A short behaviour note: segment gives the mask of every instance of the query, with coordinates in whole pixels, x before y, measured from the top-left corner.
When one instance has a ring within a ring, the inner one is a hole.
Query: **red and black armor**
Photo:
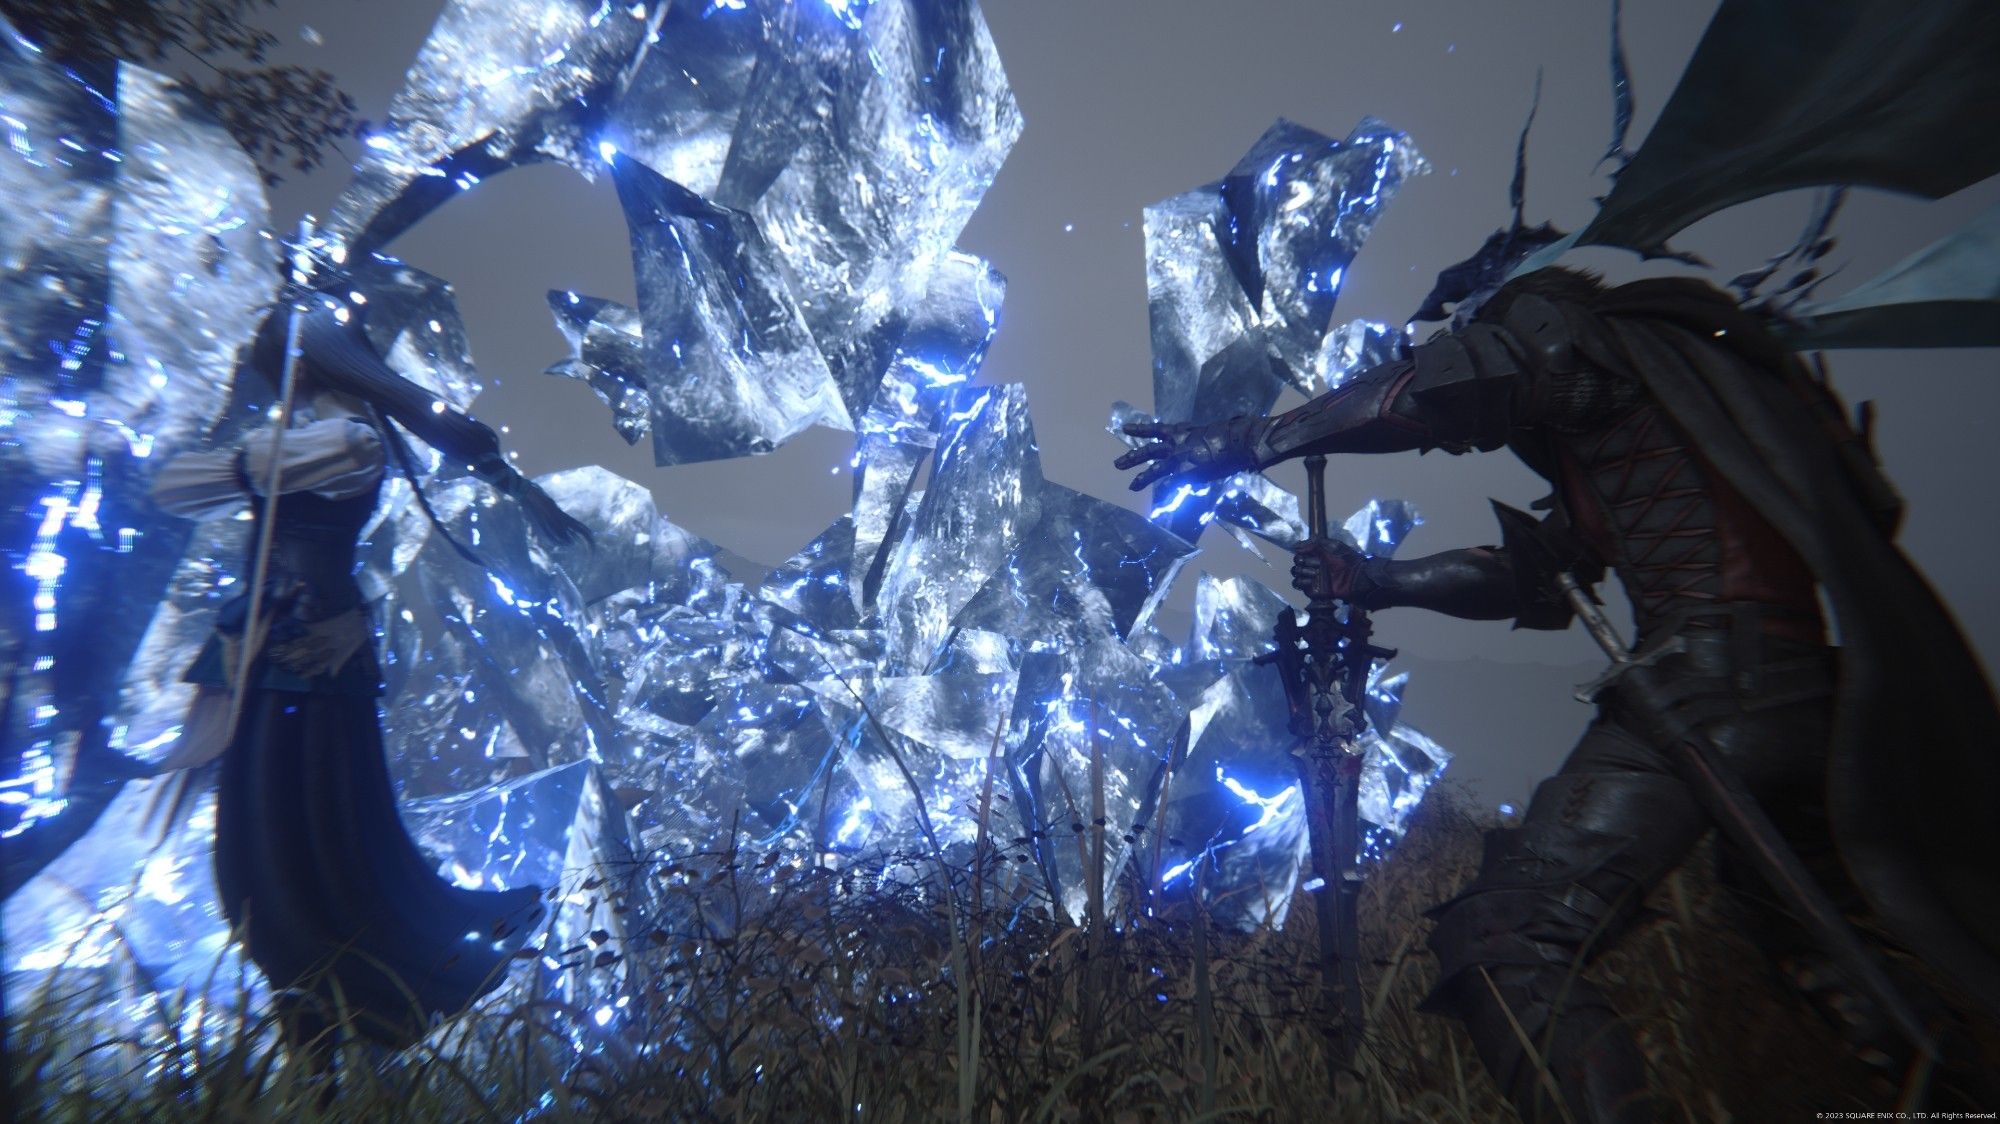
[[[1402,561],[1302,554],[1294,575],[1370,609],[1409,606],[1538,628],[1565,628],[1571,612],[1553,582],[1559,569],[1591,581],[1608,568],[1626,587],[1643,650],[1674,646],[1657,660],[1678,716],[1698,729],[1774,820],[1806,868],[1850,912],[1865,912],[1962,985],[1973,1005],[2000,1011],[1993,872],[1971,856],[1993,853],[1989,820],[1946,774],[1991,792],[2000,730],[1990,689],[1944,609],[1890,539],[1901,507],[1828,385],[1773,337],[1766,322],[1702,282],[1662,279],[1607,290],[1585,274],[1545,268],[1504,285],[1464,324],[1286,414],[1203,427],[1151,427],[1163,443],[1128,454],[1121,466],[1154,462],[1133,486],[1179,474],[1214,476],[1312,454],[1512,449],[1553,486],[1540,528],[1509,512],[1503,543]],[[1534,1041],[1574,1120],[1647,1121],[1658,1115],[1638,1050],[1608,1004],[1575,970],[1618,939],[1654,883],[1682,860],[1709,822],[1676,772],[1660,729],[1610,695],[1560,772],[1539,786],[1519,826],[1490,833],[1480,875],[1434,914],[1442,980],[1430,1006],[1464,1018],[1485,1062],[1529,1120],[1545,1112],[1549,1087],[1520,1043]],[[1753,887],[1726,845],[1720,872],[1737,889],[1746,929],[1873,1058],[1892,1061],[1900,1045],[1802,928]],[[1836,614],[1842,647],[1828,648],[1821,596]],[[1889,684],[1920,706],[1894,709]]]

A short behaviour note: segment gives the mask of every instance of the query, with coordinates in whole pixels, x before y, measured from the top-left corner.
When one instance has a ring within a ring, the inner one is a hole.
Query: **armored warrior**
[[[1582,272],[1546,267],[1505,283],[1462,324],[1278,417],[1126,429],[1154,442],[1119,459],[1139,488],[1158,479],[1214,479],[1311,454],[1512,450],[1553,485],[1542,523],[1511,517],[1503,543],[1404,561],[1364,559],[1350,548],[1320,545],[1299,555],[1293,574],[1302,591],[1374,608],[1408,606],[1550,630],[1571,621],[1557,575],[1616,573],[1637,617],[1637,654],[1673,684],[1673,704],[1740,776],[1822,887],[1848,912],[1869,911],[1991,1010],[2000,994],[1996,964],[1991,828],[1936,804],[1939,789],[1990,783],[1999,736],[1991,692],[1944,609],[1891,541],[1899,506],[1827,383],[1727,294],[1697,280],[1662,278],[1609,289]],[[1461,1017],[1487,1066],[1528,1120],[1547,1112],[1547,1085],[1521,1041],[1534,1041],[1577,1121],[1648,1121],[1658,1114],[1638,1048],[1602,995],[1574,970],[1617,940],[1639,915],[1648,889],[1681,862],[1711,823],[1668,755],[1665,732],[1611,693],[1559,772],[1539,786],[1518,827],[1493,831],[1474,883],[1434,912],[1441,981],[1428,1006]],[[1740,856],[1724,845],[1719,864],[1757,942],[1876,1060],[1908,1061],[1908,1052],[1855,990],[1851,976],[1744,872]],[[1829,647],[1821,593],[1832,608],[1842,646]],[[1890,701],[1891,663],[1900,687],[1924,698]],[[1445,315],[1443,285],[1420,318]]]

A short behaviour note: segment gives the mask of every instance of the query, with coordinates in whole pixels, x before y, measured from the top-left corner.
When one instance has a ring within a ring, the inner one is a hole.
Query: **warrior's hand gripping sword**
[[[1280,613],[1276,629],[1276,650],[1259,661],[1277,665],[1287,694],[1291,731],[1299,740],[1292,753],[1300,773],[1313,867],[1322,885],[1315,896],[1327,1019],[1338,1042],[1334,1060],[1337,1071],[1351,1058],[1362,1028],[1356,907],[1360,883],[1358,789],[1364,754],[1358,740],[1367,723],[1362,702],[1373,661],[1393,657],[1395,652],[1370,644],[1371,626],[1364,608],[1317,595],[1308,602],[1306,622],[1301,626],[1295,613]],[[1309,545],[1328,542],[1323,455],[1304,458],[1308,479]]]

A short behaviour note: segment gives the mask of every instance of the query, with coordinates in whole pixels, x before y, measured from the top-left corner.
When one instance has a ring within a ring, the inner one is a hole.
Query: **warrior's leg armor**
[[[1599,722],[1589,730],[1563,772],[1540,785],[1520,827],[1490,832],[1481,872],[1468,889],[1433,912],[1438,924],[1430,942],[1441,962],[1441,983],[1424,1008],[1461,1017],[1489,1071],[1528,1122],[1557,1119],[1550,1088],[1559,1089],[1571,1117],[1580,1123],[1654,1121],[1665,1107],[1651,1094],[1645,1064],[1632,1035],[1581,972],[1596,954],[1614,942],[1635,917],[1649,888],[1680,862],[1706,826],[1695,800],[1678,779],[1646,765],[1660,763],[1652,751],[1615,727]]]

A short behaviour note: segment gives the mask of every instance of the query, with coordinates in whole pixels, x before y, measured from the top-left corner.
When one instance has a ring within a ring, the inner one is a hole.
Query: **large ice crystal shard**
[[[928,667],[945,642],[951,622],[1009,556],[1039,516],[1042,476],[1023,386],[961,389],[947,415],[924,498],[915,513],[910,531],[897,544],[885,567],[880,596],[891,673],[920,673]]]
[[[1251,659],[1272,649],[1274,632],[1279,614],[1293,611],[1283,597],[1267,586],[1248,578],[1217,579],[1204,572],[1197,583],[1194,628],[1191,646],[1195,659]]]
[[[885,563],[883,545],[907,512],[921,464],[936,445],[952,403],[976,375],[997,329],[999,309],[1005,294],[1005,279],[983,259],[953,251],[936,268],[923,301],[908,314],[884,379],[856,425],[860,435],[853,462],[856,469],[855,534],[849,588],[858,609],[872,607]]]
[[[538,0],[527,7],[495,0],[453,0],[440,17],[381,127],[366,138],[364,158],[325,231],[326,240],[353,256],[378,248],[447,198],[508,167],[545,158],[564,161],[589,176],[608,162],[638,161],[689,192],[751,216],[782,256],[767,282],[791,289],[834,377],[846,416],[858,415],[874,396],[902,330],[1021,129],[1021,118],[982,16],[975,3],[884,0],[866,5],[643,3],[624,6],[593,0]]]
[[[573,348],[573,355],[550,366],[545,373],[584,381],[612,411],[615,429],[631,445],[650,435],[651,407],[645,376],[644,338],[638,311],[601,298],[585,297],[569,291],[551,291],[547,296],[559,329]]]
[[[1227,526],[1239,527],[1281,548],[1292,549],[1308,537],[1296,495],[1280,486],[1260,472],[1245,472],[1231,477],[1222,488],[1214,509],[1214,520]]]
[[[757,591],[760,598],[785,609],[815,629],[849,629],[859,625],[859,617],[850,594],[847,571],[854,554],[854,518],[845,514],[804,549],[768,574]],[[823,667],[807,677],[817,679],[831,671]]]
[[[1143,219],[1147,254],[1147,281],[1154,367],[1154,416],[1170,422],[1209,422],[1244,414],[1267,414],[1285,382],[1266,338],[1255,301],[1246,293],[1225,252],[1225,233],[1233,219],[1216,184],[1146,207]]]
[[[647,4],[621,5],[599,0],[449,0],[388,109],[386,122],[363,139],[364,153],[354,179],[336,203],[321,234],[351,257],[379,249],[453,195],[510,166],[556,158],[582,168],[596,158],[595,141],[582,135],[589,108],[609,97],[649,31]]]
[[[408,802],[401,808],[403,820],[413,839],[440,863],[440,874],[467,888],[502,890],[525,886],[554,887],[561,881],[562,863],[591,768],[588,762],[575,762],[466,794]]]
[[[447,879],[467,889],[503,890],[529,886],[570,889],[586,872],[634,855],[630,823],[597,765],[577,761],[468,793],[406,803],[401,810],[404,826]]]
[[[740,762],[730,749],[690,729],[660,742],[661,752],[632,767],[621,769],[624,779],[621,791],[637,801],[630,812],[638,833],[634,845],[641,855],[662,858],[699,852],[720,853],[733,843],[743,823],[748,787]]]
[[[346,273],[350,301],[358,293],[364,302],[363,325],[371,343],[392,369],[461,409],[467,408],[483,388],[471,358],[467,334],[450,285],[441,279],[391,258],[374,255],[349,263]]]
[[[1004,277],[985,260],[953,250],[936,268],[920,304],[907,311],[887,372],[857,428],[868,437],[924,446],[934,445],[938,410],[952,400],[954,388],[965,386],[974,377],[995,334],[1006,285]]]
[[[1421,731],[1401,723],[1371,731],[1364,739],[1366,757],[1359,783],[1358,814],[1364,822],[1366,857],[1380,858],[1388,845],[1404,834],[1411,814],[1451,761],[1450,753]]]
[[[923,301],[932,273],[944,259],[1022,129],[1022,119],[977,4],[883,0],[865,6],[789,5],[775,18],[715,200],[752,213],[779,253],[787,282],[801,302],[851,413],[860,414],[877,390],[898,320]]]
[[[1345,521],[1342,530],[1349,542],[1369,556],[1391,557],[1410,531],[1422,523],[1422,518],[1410,502],[1398,500],[1391,501],[1371,500]]]
[[[595,604],[616,593],[683,573],[694,554],[713,555],[713,549],[691,536],[673,534],[670,523],[665,535],[652,492],[597,465],[551,473],[536,482],[567,513],[589,528],[593,537],[592,548],[569,556],[565,570],[585,604]]]
[[[790,290],[780,280],[782,246],[769,243],[752,217],[713,205],[634,161],[620,157],[613,174],[631,229],[643,332],[645,379],[653,407],[652,432],[656,464],[689,463],[769,451],[815,422],[850,428],[850,418]]]
[[[1287,751],[1292,744],[1282,683],[1271,667],[1238,663],[1202,691],[1190,712],[1190,743],[1186,757],[1173,774],[1163,815],[1160,869],[1151,874],[1168,892],[1182,892],[1198,882],[1218,921],[1242,928],[1282,924],[1307,850],[1297,775]]]
[[[1282,118],[1263,135],[1223,181],[1222,192],[1232,222],[1221,231],[1224,252],[1247,297],[1255,305],[1268,342],[1294,387],[1311,394],[1320,355],[1342,279],[1386,202],[1405,178],[1429,168],[1407,136],[1376,120],[1367,118],[1342,142]]]
[[[1064,647],[1126,637],[1134,626],[1150,616],[1194,547],[1123,507],[1056,485],[1044,484],[1039,499],[1040,521],[955,620],[956,626],[993,632],[1037,647]]]
[[[278,283],[264,194],[256,168],[205,110],[170,81],[143,68],[121,63],[114,84],[95,86],[75,72],[47,63],[9,28],[0,33],[0,89],[5,89],[11,150],[0,163],[0,187],[10,203],[0,222],[0,343],[7,355],[10,396],[1,419],[9,483],[80,478],[89,459],[124,453],[142,484],[152,452],[183,447],[213,423],[227,401],[236,345],[254,328]]]
[[[1019,834],[1018,820],[1012,813],[1005,780],[998,773],[1020,736],[1011,723],[1019,677],[1010,672],[877,678],[865,684],[846,679],[812,684],[821,706],[840,729],[845,747],[843,767],[856,783],[858,795],[827,833],[827,845],[847,850],[864,841],[888,842],[899,839],[958,848],[977,838],[981,804],[985,803],[989,836],[1011,838]]]
[[[1356,319],[1336,328],[1325,336],[1315,367],[1317,378],[1311,381],[1311,392],[1326,392],[1337,388],[1358,372],[1389,362],[1406,354],[1409,343],[1407,332],[1376,321]]]
[[[1239,413],[1266,413],[1281,377],[1310,395],[1323,342],[1346,269],[1403,179],[1428,167],[1407,136],[1371,119],[1361,123],[1345,141],[1336,141],[1282,119],[1268,131],[1224,179],[1145,209],[1149,300],[1155,360],[1155,413],[1168,421],[1212,422]]]
[[[762,819],[760,823],[745,823],[743,828],[777,839],[812,821],[801,819],[824,782],[835,755],[835,743],[825,715],[818,706],[814,686],[767,682],[746,675],[733,682],[722,682],[720,695],[695,729],[733,755],[744,782],[744,805]]]
[[[114,232],[111,260],[112,337],[117,347],[98,409],[169,449],[183,447],[211,425],[227,401],[237,345],[254,331],[278,285],[275,245],[267,236],[268,212],[259,172],[228,135],[189,95],[160,75],[124,63],[118,81],[119,183],[113,206]]]
[[[891,553],[884,550],[899,527],[906,527],[910,516],[923,494],[917,486],[922,466],[936,444],[937,434],[928,427],[912,427],[911,432],[891,434],[864,431],[858,441],[854,459],[855,489],[852,556],[848,574],[849,594],[858,611],[873,607]]]
[[[1155,678],[1148,664],[1116,640],[1104,640],[1031,657],[1023,666],[1015,720],[1024,726],[1014,768],[1023,783],[1020,805],[1028,812],[1036,837],[1035,850],[1063,910],[1073,919],[1085,916],[1093,872],[1102,876],[1103,900],[1114,900],[1116,881],[1131,850],[1144,810],[1161,776],[1186,713],[1174,694]]]
[[[1369,118],[1341,142],[1280,119],[1224,179],[1165,200],[1144,210],[1149,310],[1154,368],[1154,415],[1167,422],[1209,423],[1240,415],[1267,415],[1287,382],[1309,396],[1326,383],[1322,369],[1333,308],[1346,270],[1384,207],[1406,177],[1428,169],[1409,137]],[[1156,518],[1192,538],[1216,501],[1213,493],[1176,494],[1185,488],[1167,480],[1156,491]]]
[[[187,526],[154,510],[147,493],[155,465],[212,426],[226,401],[234,349],[278,284],[273,248],[264,238],[265,200],[255,168],[205,110],[166,80],[139,67],[72,69],[55,64],[8,26],[0,23],[0,86],[8,143],[0,155],[0,187],[10,204],[0,216],[0,342],[7,373],[0,403],[0,507],[17,519],[8,596],[0,607],[0,642],[8,647],[5,694],[13,700],[1,773],[0,832],[8,836],[7,889],[83,834],[131,771],[121,752],[129,731],[118,701],[129,663],[187,539]]]
[[[460,635],[483,670],[479,697],[512,725],[542,765],[592,756],[592,748],[616,740],[602,677],[589,645],[582,600],[569,576],[528,540],[520,510],[484,483],[464,478],[431,490],[431,503],[447,533],[480,560],[477,564],[434,535],[420,554],[418,570],[426,596],[436,605],[448,630]]]
[[[264,988],[255,971],[243,975],[240,951],[229,942],[213,879],[212,847],[215,807],[212,796],[199,799],[183,828],[162,840],[149,813],[163,779],[127,785],[80,843],[53,861],[5,903],[7,1003],[18,1011],[34,1005],[14,990],[57,970],[70,974],[69,986],[82,985],[96,971],[114,979],[136,977],[143,993],[171,994],[178,990],[201,997],[221,1011],[236,1010],[239,999],[258,1000]],[[105,986],[104,995],[145,1017],[147,1003],[115,986]]]
[[[102,71],[85,74],[59,67],[42,58],[41,51],[0,18],[0,90],[4,90],[9,146],[0,156],[0,189],[9,203],[0,216],[0,293],[6,305],[0,328],[9,377],[5,450],[10,466],[27,457],[43,477],[70,470],[77,461],[75,433],[64,441],[62,432],[81,430],[72,417],[56,417],[50,401],[76,400],[99,383],[105,350],[99,346],[111,281],[108,271],[113,233],[113,197],[120,172],[113,74]]]
[[[755,4],[672,1],[656,4],[645,48],[638,56],[622,89],[609,106],[595,140],[602,152],[625,152],[697,194],[714,195],[746,107],[753,72],[783,68],[760,60],[767,51],[778,51],[785,5],[761,0]],[[752,126],[742,144],[763,131]]]

